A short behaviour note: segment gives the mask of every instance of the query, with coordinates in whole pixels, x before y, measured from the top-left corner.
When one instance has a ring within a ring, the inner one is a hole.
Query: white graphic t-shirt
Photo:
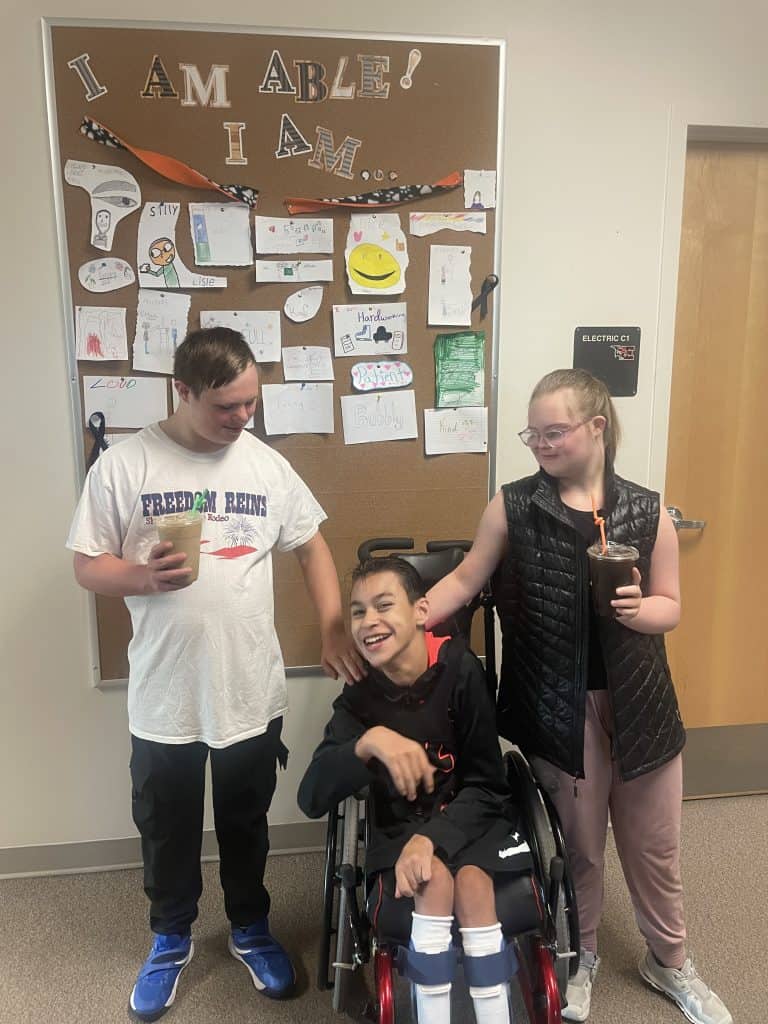
[[[146,563],[151,549],[158,541],[153,517],[191,508],[197,494],[210,491],[203,515],[199,579],[188,587],[174,592],[124,598],[132,618],[133,636],[128,651],[130,668],[128,698],[129,728],[136,737],[163,743],[201,742],[220,748],[263,733],[271,720],[285,712],[287,700],[284,666],[274,625],[273,602],[272,547],[285,552],[311,540],[326,515],[309,490],[283,457],[246,431],[232,445],[214,453],[195,453],[173,442],[156,423],[102,454],[88,474],[66,546],[89,556],[109,553],[133,562]]]

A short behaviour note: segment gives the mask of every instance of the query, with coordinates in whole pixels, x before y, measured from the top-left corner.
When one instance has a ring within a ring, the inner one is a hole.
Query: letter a
[[[279,51],[275,49],[272,53],[265,75],[258,91],[264,93],[295,94],[296,90],[289,76]]]
[[[283,114],[281,118],[279,145],[275,152],[276,158],[280,159],[285,157],[298,155],[312,151],[312,147],[295,125],[288,114]]]

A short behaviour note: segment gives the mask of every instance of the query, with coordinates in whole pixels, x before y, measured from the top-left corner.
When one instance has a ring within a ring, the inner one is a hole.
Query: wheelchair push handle
[[[375,538],[365,541],[358,547],[357,552],[358,561],[363,562],[369,559],[375,551],[390,550],[411,550],[415,547],[413,538],[403,537],[398,538]]]
[[[472,541],[464,540],[446,540],[444,541],[429,541],[426,545],[426,552],[433,553],[458,548],[466,553],[469,552],[472,546]]]

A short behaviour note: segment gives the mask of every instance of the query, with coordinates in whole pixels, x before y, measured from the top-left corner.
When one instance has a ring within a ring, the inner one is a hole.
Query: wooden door
[[[689,738],[687,757],[688,796],[768,790],[768,337],[768,147],[696,143],[689,146],[687,157],[665,498],[667,503],[678,507],[685,519],[706,521],[704,529],[679,529],[683,615],[679,628],[667,638],[671,664]]]

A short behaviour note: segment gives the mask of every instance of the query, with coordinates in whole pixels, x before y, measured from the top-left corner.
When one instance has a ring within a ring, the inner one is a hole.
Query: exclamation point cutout
[[[409,54],[407,68],[405,73],[400,80],[400,86],[404,89],[410,89],[413,83],[413,73],[420,62],[422,58],[422,52],[418,49],[412,49]]]

